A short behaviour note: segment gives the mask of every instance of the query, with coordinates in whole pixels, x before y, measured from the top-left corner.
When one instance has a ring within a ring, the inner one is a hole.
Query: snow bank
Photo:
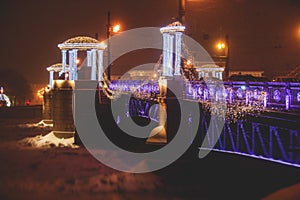
[[[18,127],[23,128],[53,128],[53,124],[49,124],[45,123],[42,119],[40,122],[36,123],[35,123],[19,124]]]
[[[20,144],[27,146],[30,146],[40,148],[47,148],[62,147],[66,147],[76,148],[80,147],[74,144],[74,137],[65,139],[63,138],[59,138],[54,135],[53,131],[50,132],[50,133],[44,136],[40,135],[33,137],[26,138],[20,141]]]

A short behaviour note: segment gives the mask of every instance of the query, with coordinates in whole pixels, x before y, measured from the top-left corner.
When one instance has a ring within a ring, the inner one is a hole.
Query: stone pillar
[[[222,76],[222,72],[219,72],[219,79],[222,80],[223,80]]]
[[[103,50],[97,50],[98,58],[98,81],[102,81],[103,67]]]
[[[215,76],[217,79],[221,79],[219,76],[219,72],[217,72],[219,71],[215,72]]]
[[[89,49],[89,51],[87,51],[87,66],[90,67],[92,66],[92,53]]]
[[[174,35],[169,34],[168,37],[169,42],[167,43],[169,43],[168,54],[169,55],[168,58],[168,66],[167,64],[168,68],[168,74],[169,76],[173,76],[173,47]]]
[[[96,51],[97,50],[93,49],[91,50],[92,56],[92,63],[91,76],[91,80],[96,80],[96,74],[97,66]]]
[[[77,80],[78,75],[77,74],[77,70],[78,72],[77,67],[77,54],[78,50],[77,49],[73,49],[73,80]]]
[[[246,96],[245,103],[247,106],[250,102],[250,94],[251,96],[250,91],[246,91]]]
[[[50,89],[53,89],[53,83],[54,75],[54,71],[49,71],[49,85]]]
[[[216,76],[216,72],[214,71],[212,71],[212,77],[217,78]]]
[[[73,80],[73,60],[74,62],[73,57],[73,50],[70,50],[69,53],[69,80]]]
[[[285,93],[287,93],[285,97],[285,109],[288,110],[290,109],[291,105],[291,95],[289,90],[287,89],[286,88],[287,92]]]
[[[66,73],[66,63],[66,58],[67,50],[61,50],[62,54],[62,69],[63,67],[62,72],[65,73]],[[66,78],[66,74],[65,75],[64,79],[66,80],[67,76]]]
[[[268,100],[268,96],[267,98],[268,93],[266,92],[262,92],[263,100],[263,108],[267,108]]]
[[[167,33],[163,33],[163,70],[162,74],[163,76],[167,76],[167,71],[168,55],[168,35]]]
[[[74,85],[74,81],[64,80],[55,80],[54,83],[54,87],[52,91],[53,97],[53,103],[52,107],[53,111],[52,110],[53,116],[53,133],[57,136],[55,137],[64,138],[69,138],[74,137],[75,129],[73,117],[73,113],[72,100]]]
[[[44,91],[43,98],[42,115],[42,121],[46,124],[53,124],[52,115],[52,90],[49,90],[45,89]]]
[[[180,32],[176,32],[175,35],[175,43],[176,41],[175,46],[175,66],[174,75],[176,76],[180,76],[181,74],[180,70],[181,64],[181,41],[182,33]]]

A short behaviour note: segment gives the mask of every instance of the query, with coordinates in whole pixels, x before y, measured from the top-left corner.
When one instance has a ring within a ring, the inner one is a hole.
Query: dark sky
[[[7,68],[18,70],[32,83],[48,83],[48,74],[45,68],[50,65],[61,61],[61,55],[57,45],[69,38],[80,35],[94,36],[98,31],[100,40],[105,38],[106,30],[107,10],[111,11],[112,22],[121,22],[123,30],[141,27],[160,27],[168,24],[173,17],[177,17],[178,0],[2,0],[0,4],[1,48],[0,52],[1,58],[0,70]],[[194,38],[210,52],[213,53],[212,48],[220,35],[228,34],[230,39],[230,68],[240,70],[264,70],[268,76],[287,72],[300,65],[300,0],[187,0],[186,17],[187,34]],[[209,34],[209,40],[203,40],[203,34]]]

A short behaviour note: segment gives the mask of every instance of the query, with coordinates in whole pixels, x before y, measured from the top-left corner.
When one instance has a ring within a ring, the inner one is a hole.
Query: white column
[[[89,49],[87,52],[87,66],[90,67],[92,66],[92,53]]]
[[[54,75],[54,71],[49,71],[49,81],[50,89],[53,89],[53,83]]]
[[[99,50],[97,51],[98,57],[98,81],[102,81],[103,67],[103,50]]]
[[[77,67],[77,54],[78,50],[77,49],[73,49],[73,80],[77,80],[78,75],[77,77],[77,70],[78,72]]]
[[[220,79],[219,74],[219,72],[215,72],[215,77],[218,79]]]
[[[169,42],[167,43],[169,43],[168,54],[169,55],[168,58],[168,76],[173,76],[173,45],[174,35],[169,34],[168,37]]]
[[[168,55],[168,33],[163,33],[163,70],[162,75],[165,76],[167,75],[167,71]]]
[[[174,74],[175,76],[179,76],[181,75],[180,71],[181,61],[181,39],[182,33],[180,32],[176,32],[175,35],[175,57],[176,55],[175,60],[175,70]]]
[[[74,62],[73,57],[73,50],[69,50],[69,80],[73,80],[73,60]]]
[[[216,72],[214,71],[212,71],[212,77],[216,77],[217,79],[216,75]]]
[[[62,66],[63,70],[62,68],[62,73],[64,73],[65,75],[65,79],[66,81],[66,56],[67,50],[61,50],[62,56]]]
[[[91,76],[91,80],[96,80],[96,74],[97,66],[96,51],[97,50],[93,49],[91,50],[92,58],[92,63]]]
[[[219,72],[219,79],[222,80],[223,80],[222,76],[222,72]]]

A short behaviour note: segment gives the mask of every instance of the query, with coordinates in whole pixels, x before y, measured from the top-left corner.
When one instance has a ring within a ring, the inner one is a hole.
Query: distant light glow
[[[186,64],[189,66],[193,65],[192,64],[192,61],[191,60],[187,60]]]
[[[219,50],[224,49],[226,45],[225,44],[224,42],[219,42],[217,45],[217,49]]]
[[[113,29],[112,29],[114,33],[118,33],[120,31],[121,27],[118,23],[117,25],[113,26]]]
[[[0,92],[2,95],[4,92],[4,91],[3,87],[1,87]]]
[[[76,63],[77,64],[81,63],[80,62],[80,59],[77,58]]]

